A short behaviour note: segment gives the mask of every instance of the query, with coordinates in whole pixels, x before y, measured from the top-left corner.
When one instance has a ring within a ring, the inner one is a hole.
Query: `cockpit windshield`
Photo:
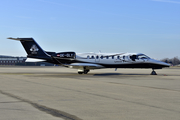
[[[136,58],[141,59],[149,59],[151,58],[143,54],[140,54],[136,56],[138,57]]]

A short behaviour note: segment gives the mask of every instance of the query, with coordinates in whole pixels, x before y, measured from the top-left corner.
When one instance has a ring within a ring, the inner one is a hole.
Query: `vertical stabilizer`
[[[28,57],[37,58],[43,58],[50,57],[36,42],[33,38],[7,38],[10,39],[20,41],[26,51],[28,55]]]

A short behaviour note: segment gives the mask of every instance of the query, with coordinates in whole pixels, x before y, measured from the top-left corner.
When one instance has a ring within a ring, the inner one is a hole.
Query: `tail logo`
[[[37,54],[38,50],[39,50],[36,45],[32,45],[32,46],[30,50],[32,54]]]

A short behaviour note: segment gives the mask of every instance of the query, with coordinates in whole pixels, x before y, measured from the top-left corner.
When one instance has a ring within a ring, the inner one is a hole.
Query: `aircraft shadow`
[[[150,75],[148,74],[127,74],[115,73],[101,73],[99,74],[95,74],[92,76],[111,76],[124,75]]]

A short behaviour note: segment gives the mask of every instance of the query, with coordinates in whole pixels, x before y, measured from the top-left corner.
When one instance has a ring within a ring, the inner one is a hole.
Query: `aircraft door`
[[[124,63],[125,62],[130,62],[131,61],[129,57],[130,56],[124,56],[122,58]]]
[[[136,61],[136,55],[130,55],[129,57],[133,63],[134,62]]]

